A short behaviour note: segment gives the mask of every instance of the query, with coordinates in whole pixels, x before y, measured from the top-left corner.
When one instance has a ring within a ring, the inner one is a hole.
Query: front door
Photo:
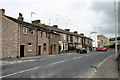
[[[41,55],[41,46],[38,46],[38,55]]]
[[[20,45],[20,57],[24,57],[24,45]]]
[[[51,55],[52,53],[52,46],[51,44],[50,53]]]

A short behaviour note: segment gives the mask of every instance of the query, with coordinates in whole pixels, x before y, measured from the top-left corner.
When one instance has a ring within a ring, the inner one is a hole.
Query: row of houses
[[[76,47],[74,48],[83,47],[92,47],[92,39],[91,39],[87,37],[83,35],[85,34],[78,34],[77,31],[71,32],[70,33],[70,29],[66,29],[64,30],[57,27],[59,26],[55,25],[51,26],[43,24],[38,20],[32,21],[32,23],[25,22],[22,14],[20,12],[18,19],[5,15],[5,11],[4,9],[0,9],[0,47],[1,47],[0,51],[1,55],[0,57],[4,58],[9,57],[15,58],[16,57],[33,56],[45,55],[58,54],[59,52],[59,45],[61,45],[62,50],[61,48],[60,52],[66,52],[70,50],[70,48]]]

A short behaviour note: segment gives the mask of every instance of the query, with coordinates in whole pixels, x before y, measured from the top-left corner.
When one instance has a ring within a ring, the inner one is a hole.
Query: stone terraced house
[[[5,58],[10,57],[14,58],[17,57],[34,56],[45,55],[58,54],[59,52],[59,43],[62,47],[62,48],[60,52],[68,52],[70,49],[70,47],[74,47],[76,48],[81,47],[85,47],[85,45],[93,46],[92,45],[92,39],[89,38],[83,35],[77,33],[77,31],[73,32],[70,32],[70,29],[66,29],[64,30],[57,27],[59,26],[55,25],[51,26],[47,25],[41,23],[40,20],[36,20],[32,21],[32,23],[25,22],[22,14],[20,12],[18,19],[5,15],[5,11],[4,9],[0,9],[0,48],[0,58]]]

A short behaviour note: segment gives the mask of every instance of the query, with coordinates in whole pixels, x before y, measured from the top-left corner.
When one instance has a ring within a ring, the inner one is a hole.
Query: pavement
[[[2,78],[37,78],[90,78],[118,78],[118,70],[117,61],[115,60],[115,56],[114,51],[108,51],[106,52],[90,52],[87,54],[80,54],[72,53],[60,54],[54,55],[38,56],[26,57],[15,59],[3,59],[2,65],[3,69],[2,68],[3,73],[2,74]]]
[[[92,78],[118,78],[118,67],[117,60],[116,60],[114,55],[112,56],[110,56],[110,57],[106,59],[107,60],[102,63],[101,64],[95,71],[91,77]]]

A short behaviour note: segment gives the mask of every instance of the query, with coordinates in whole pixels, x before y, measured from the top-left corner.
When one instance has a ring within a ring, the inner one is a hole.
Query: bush
[[[104,48],[109,49],[110,48],[109,45],[105,45],[107,46],[104,46]]]

